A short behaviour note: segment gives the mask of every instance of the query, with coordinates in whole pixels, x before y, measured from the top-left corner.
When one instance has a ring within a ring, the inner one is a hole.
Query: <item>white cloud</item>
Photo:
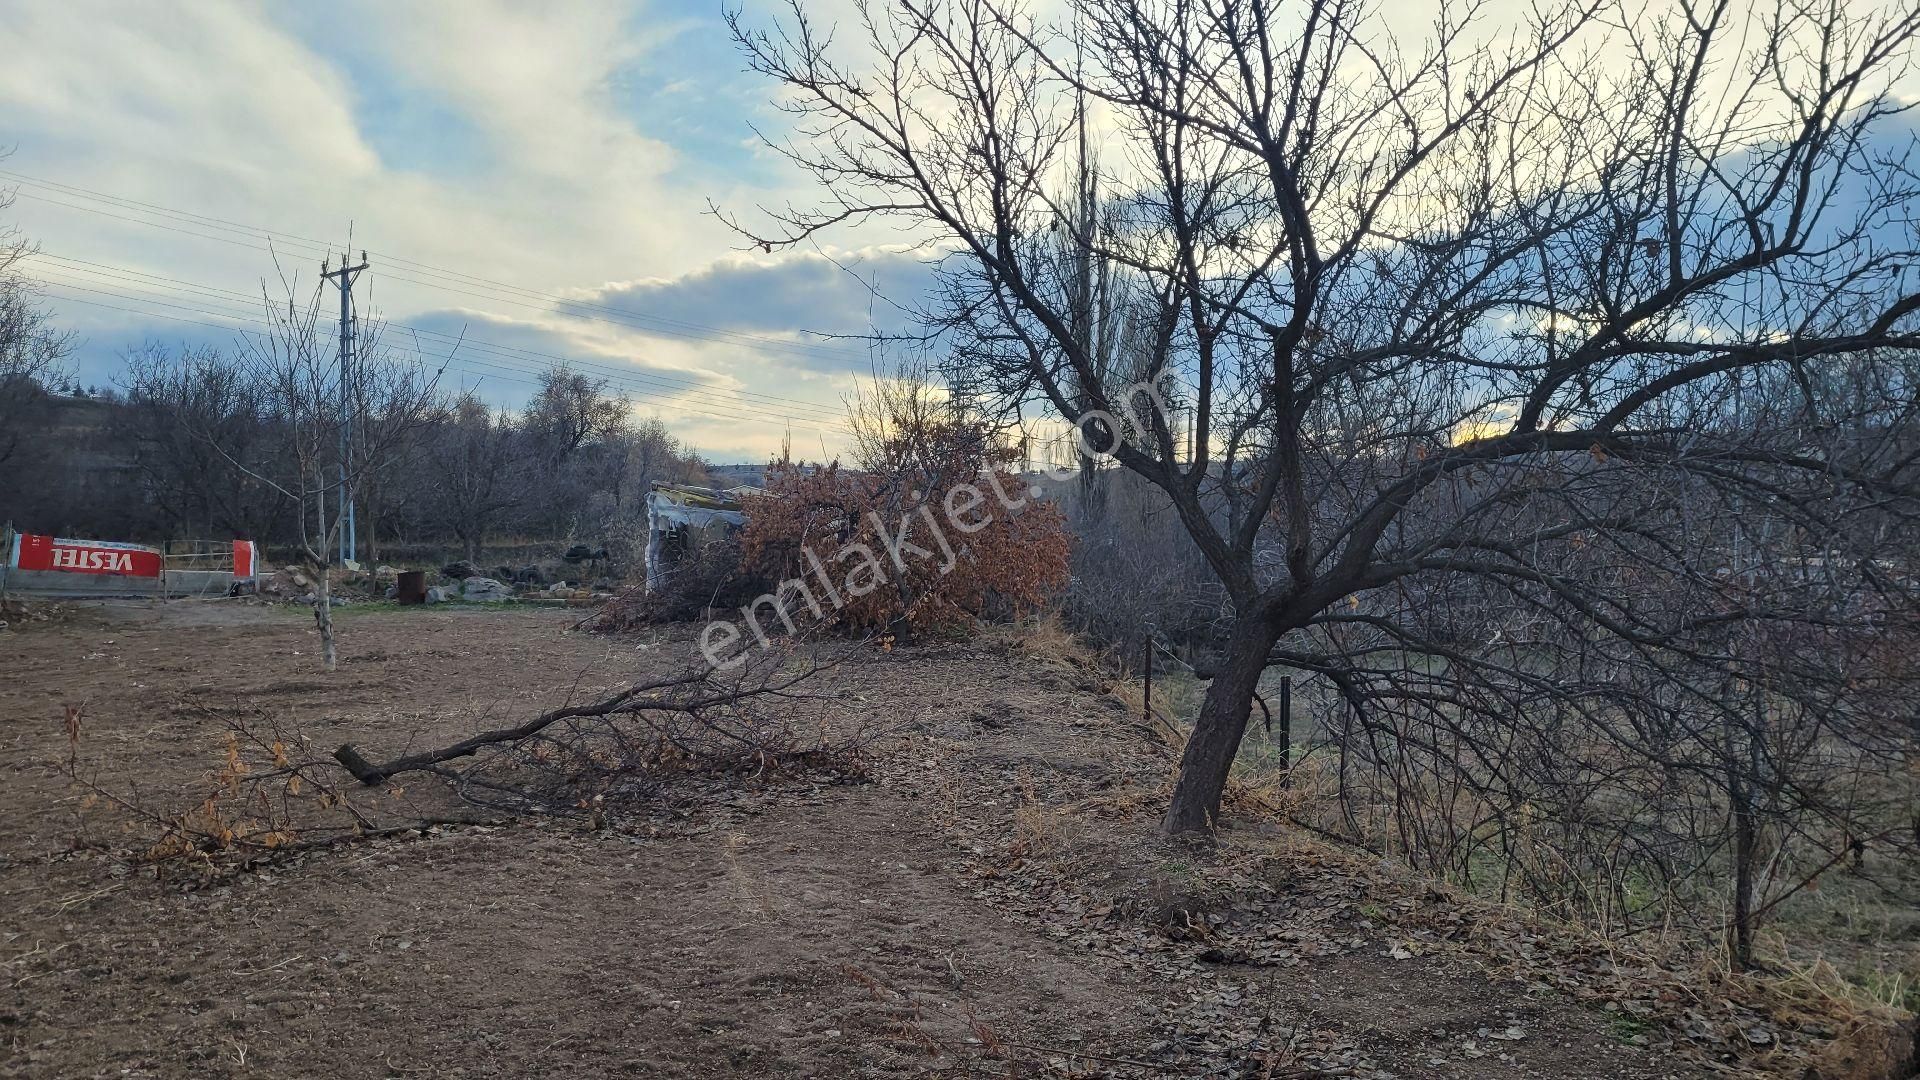
[[[542,299],[477,281],[454,282],[381,253],[547,294],[629,303],[629,310],[796,340],[797,328],[857,332],[869,325],[858,287],[823,273],[816,256],[754,262],[736,254],[737,239],[705,211],[709,198],[731,208],[812,196],[725,177],[693,180],[668,128],[696,130],[738,153],[749,122],[741,101],[765,100],[765,89],[733,68],[686,78],[679,53],[725,54],[717,20],[666,16],[642,6],[442,3],[300,9],[207,0],[178,6],[0,0],[0,14],[15,45],[0,72],[0,102],[16,152],[0,168],[303,237],[353,239],[375,253],[370,297],[385,314],[404,323],[458,312],[475,336],[546,342],[540,352],[681,372],[703,388],[677,422],[671,393],[651,399],[684,438],[718,455],[765,453],[784,437],[781,424],[695,414],[733,392],[804,399],[807,417],[837,407],[863,351],[850,345],[845,365],[816,350],[563,316]],[[252,295],[275,270],[262,245],[237,234],[27,185],[9,216],[50,253]],[[219,323],[212,311],[250,313],[244,298],[169,294],[65,264],[47,275],[144,300],[55,290],[51,293]],[[219,339],[221,331],[54,299],[59,314],[87,336],[96,358],[146,337]],[[281,264],[312,284],[319,252],[283,239]],[[645,109],[630,108],[633,82],[659,76],[661,88]],[[772,281],[822,288],[815,298],[766,291]],[[776,301],[797,325],[749,314]],[[739,413],[760,418],[780,408],[763,399]],[[701,101],[708,114],[671,112],[683,98]],[[114,214],[160,221],[175,231],[116,219]],[[154,308],[158,299],[204,309]]]
[[[142,159],[162,154],[176,168],[225,171],[243,163],[297,177],[316,170],[352,178],[372,172],[378,161],[359,136],[347,106],[347,88],[335,71],[311,61],[301,45],[247,8],[219,2],[177,6],[23,3],[6,5],[11,46],[6,65],[0,65],[0,86],[18,139],[42,138],[65,144],[65,156],[95,162],[94,179],[119,157],[121,175],[142,167]]]

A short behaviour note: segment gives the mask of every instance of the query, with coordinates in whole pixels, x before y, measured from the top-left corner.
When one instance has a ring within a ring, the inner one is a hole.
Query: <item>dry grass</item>
[[[1420,992],[1489,1021],[1511,1007],[1536,1009],[1557,1040],[1514,1045],[1536,1076],[1590,1076],[1595,1046],[1637,1063],[1660,1053],[1610,1038],[1599,1001],[1645,1002],[1650,1031],[1693,1008],[1724,1033],[1816,1016],[1842,1034],[1852,1007],[1819,967],[1791,972],[1791,987],[1730,981],[1711,964],[1645,968],[1630,949],[1432,884],[1371,856],[1321,843],[1289,820],[1314,816],[1331,762],[1311,757],[1287,786],[1270,769],[1242,769],[1228,795],[1231,827],[1210,847],[1158,836],[1175,758],[1118,709],[1072,638],[1046,633],[1036,654],[983,655],[976,645],[879,654],[828,673],[839,709],[894,721],[895,740],[876,749],[877,785],[761,793],[738,805],[706,807],[682,825],[472,829],[311,860],[189,895],[159,888],[145,877],[98,882],[77,862],[8,877],[16,895],[35,873],[51,875],[23,905],[42,930],[70,923],[117,966],[187,974],[187,982],[72,979],[59,985],[63,1063],[102,1061],[107,1037],[142,1046],[148,1018],[113,1026],[148,1005],[170,1016],[203,999],[223,1008],[161,1054],[231,1034],[220,1022],[245,1006],[201,973],[289,971],[356,1011],[403,999],[429,1011],[403,1043],[381,1048],[401,1062],[477,1065],[484,1054],[515,1075],[583,1075],[618,1070],[594,1030],[639,1032],[630,993],[568,996],[554,1031],[516,1001],[488,1014],[496,984],[531,989],[552,965],[501,968],[499,977],[448,991],[420,961],[466,945],[421,926],[473,927],[475,940],[512,942],[611,986],[659,989],[640,1044],[647,1053],[718,1054],[716,1032],[753,1053],[701,1075],[786,1075],[772,1055],[795,1054],[820,1075],[851,1075],[858,1052],[885,1064],[871,1075],[926,1075],[937,1047],[956,1063],[1061,1041],[1062,1029],[1087,1035],[1072,1052],[1141,1071],[1091,1070],[1092,1075],[1187,1076],[1145,1061],[1172,1029],[1213,1046],[1250,1047],[1269,1009],[1318,1052],[1398,1053],[1375,1029],[1382,1001]],[[281,672],[225,676],[218,693],[314,726],[348,713],[344,730],[365,731],[379,709],[398,735],[430,720],[470,728],[474,717],[448,716],[444,691],[396,676],[432,664],[471,663],[469,710],[500,709],[489,650],[502,633],[519,633],[522,682],[628,658],[607,639],[559,633],[565,622],[539,613],[414,613],[369,623],[345,672],[324,700],[303,665],[301,624],[234,627],[222,643],[271,641]],[[197,777],[225,740],[209,740],[209,717],[152,704],[124,678],[72,660],[65,638],[38,652],[41,677],[93,688],[82,738],[149,731],[120,756],[151,770],[157,746],[177,751],[159,763]],[[296,1050],[323,1064],[349,1011],[289,1008],[289,1040],[248,1039],[249,1068],[282,1072]],[[404,929],[417,946],[376,966],[330,964],[343,928],[371,920]],[[189,955],[160,945],[207,918],[204,902],[243,905],[221,915],[232,927]],[[63,963],[38,955],[0,958],[0,972],[48,988]],[[66,755],[58,714],[44,715],[32,753],[51,760]],[[159,630],[110,632],[144,663]],[[1568,994],[1536,995],[1482,975],[1486,966]],[[479,1041],[486,1030],[539,1035],[502,1049]],[[183,665],[142,674],[140,681],[202,679]],[[1404,942],[1418,958],[1401,967],[1375,958]],[[1416,1076],[1425,1056],[1380,1062]],[[1300,987],[1318,977],[1317,997],[1307,1018]],[[1781,1028],[1798,1052],[1820,1040]],[[570,1038],[559,1057],[542,1056],[555,1037]],[[366,890],[368,869],[395,888]],[[1680,1064],[1636,1075],[1694,1074]],[[1354,1063],[1305,1059],[1332,1072]]]
[[[1069,670],[1100,673],[1111,678],[1111,673],[1096,652],[1077,637],[1061,618],[1053,613],[1006,622],[981,625],[974,638],[975,643],[989,651],[1004,654],[1018,654]]]
[[[1303,755],[1296,746],[1291,770],[1280,769],[1277,748],[1252,731],[1226,791],[1222,816],[1233,825],[1204,861],[1139,859],[1148,866],[1146,893],[1135,900],[1142,911],[1185,912],[1175,929],[1188,940],[1207,940],[1203,898],[1253,895],[1281,865],[1328,867],[1353,880],[1391,881],[1384,891],[1445,897],[1467,916],[1445,932],[1475,954],[1499,956],[1498,966],[1524,980],[1557,985],[1579,996],[1632,1002],[1647,1013],[1623,1012],[1622,1030],[1644,1023],[1704,1024],[1749,1052],[1762,1030],[1797,1033],[1802,1040],[1766,1049],[1754,1060],[1815,1063],[1825,1077],[1882,1076],[1901,1037],[1902,1005],[1913,993],[1913,974],[1897,969],[1864,981],[1856,970],[1843,970],[1813,942],[1796,948],[1778,932],[1765,939],[1771,970],[1744,975],[1730,971],[1726,956],[1671,928],[1640,929],[1630,937],[1617,936],[1618,924],[1582,918],[1573,907],[1549,910],[1464,890],[1455,882],[1432,879],[1391,860],[1398,844],[1391,803],[1383,790],[1370,809],[1359,776],[1347,776],[1349,804],[1359,806],[1362,845],[1330,846],[1321,838],[1349,835],[1355,823],[1342,813],[1337,757],[1324,749]],[[1115,789],[1048,806],[1034,791],[1031,776],[1023,776],[1007,854],[1062,881],[1090,881],[1100,860],[1112,861],[1113,828],[1134,828],[1158,815],[1170,791],[1173,758],[1164,772]],[[1010,649],[1082,673],[1100,659],[1055,621],[1046,620],[1008,631]],[[1175,676],[1155,678],[1152,715],[1154,737],[1178,752],[1204,684]],[[1832,891],[1814,901],[1836,911],[1846,906],[1846,924],[1861,932],[1896,929],[1886,914]],[[1142,682],[1115,673],[1107,692],[1133,726],[1142,726]],[[1831,1032],[1832,1042],[1803,1039],[1807,1033]],[[1391,926],[1401,914],[1390,909],[1380,915]],[[1532,856],[1545,864],[1553,855],[1543,848]]]
[[[1077,826],[1077,816],[1070,808],[1047,806],[1040,798],[1031,769],[1023,767],[1018,778],[1019,803],[1014,812],[1011,842],[1008,846],[1008,854],[1017,859],[1038,858],[1071,858],[1072,838]]]

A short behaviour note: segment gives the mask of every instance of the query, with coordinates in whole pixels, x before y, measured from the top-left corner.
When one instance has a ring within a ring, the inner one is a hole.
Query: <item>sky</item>
[[[827,458],[846,448],[845,402],[857,381],[891,369],[862,336],[898,330],[932,275],[885,224],[830,236],[817,247],[771,254],[748,247],[711,210],[755,220],[757,206],[812,205],[820,193],[755,134],[784,132],[771,83],[747,71],[723,23],[723,0],[595,0],[576,4],[491,0],[342,0],[324,5],[201,0],[135,4],[89,0],[0,0],[0,24],[14,45],[0,71],[0,189],[14,193],[0,220],[42,247],[30,264],[60,322],[78,333],[74,363],[84,384],[113,385],[128,351],[149,344],[226,346],[261,317],[261,294],[311,293],[323,259],[366,249],[371,266],[355,287],[361,311],[386,320],[385,342],[502,409],[520,406],[537,372],[562,359],[608,383],[714,463],[763,461],[786,442],[801,456]],[[851,22],[850,0],[807,0],[822,23]],[[1487,27],[1498,31],[1522,0],[1496,0]],[[765,23],[775,0],[743,0],[750,21]],[[1395,25],[1421,20],[1397,7]]]
[[[844,401],[856,381],[888,366],[859,336],[901,326],[896,301],[912,302],[928,278],[917,257],[881,242],[768,254],[746,248],[709,207],[751,217],[756,207],[810,199],[807,180],[762,146],[753,129],[782,130],[766,81],[746,71],[713,0],[549,5],[484,1],[303,5],[222,2],[143,4],[0,0],[0,14],[15,45],[0,76],[0,188],[16,195],[0,218],[42,248],[31,267],[59,321],[79,334],[73,361],[84,384],[112,385],[128,350],[146,343],[227,345],[260,314],[261,292],[312,291],[324,255],[367,249],[371,266],[355,288],[361,313],[386,319],[386,341],[445,372],[442,384],[511,409],[525,400],[535,372],[562,358],[610,383],[713,462],[762,461],[789,437],[796,453],[823,457],[844,446]]]

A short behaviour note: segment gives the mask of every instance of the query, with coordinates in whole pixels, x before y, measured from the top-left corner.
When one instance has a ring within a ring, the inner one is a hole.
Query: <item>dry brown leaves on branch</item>
[[[1070,539],[1061,510],[1049,503],[1026,502],[1026,484],[996,463],[956,447],[930,461],[917,462],[899,473],[855,472],[835,464],[812,470],[785,461],[768,471],[768,497],[755,502],[742,542],[742,564],[770,580],[806,580],[811,588],[824,567],[843,602],[828,613],[828,622],[858,631],[937,631],[969,625],[976,618],[1035,611],[1067,584]],[[969,484],[985,501],[959,519],[974,532],[963,532],[949,521],[947,495]],[[931,554],[894,559],[890,551],[909,543]],[[1016,506],[998,500],[1003,491]]]

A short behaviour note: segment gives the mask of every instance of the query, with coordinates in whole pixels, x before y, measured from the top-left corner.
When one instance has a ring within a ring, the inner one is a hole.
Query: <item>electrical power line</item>
[[[453,344],[445,357],[415,348],[416,359],[430,355],[507,372],[540,374],[510,361],[521,358],[550,360],[602,374],[636,397],[705,417],[810,429],[824,435],[848,430],[838,413],[824,405],[743,390],[708,389],[698,382],[651,373],[613,368],[572,357],[452,335],[402,323],[388,325]],[[849,359],[846,351],[724,329],[548,294],[386,253],[382,258],[439,281],[424,280],[387,270],[381,276],[427,288],[522,306],[557,315],[628,325],[646,332],[720,343],[736,343],[818,358]],[[116,220],[254,250],[264,241],[270,249],[277,242],[323,254],[332,248],[321,240],[172,208],[0,168],[0,176],[80,200],[98,202],[142,216],[132,216],[24,190],[15,193],[31,199]],[[139,289],[208,303],[253,302],[252,295],[69,257],[46,255],[84,277],[110,279]],[[214,311],[60,281],[57,286],[256,325],[262,324],[224,311]],[[93,301],[92,306],[224,329],[232,327]],[[456,353],[478,350],[500,361],[492,363]],[[599,317],[566,308],[605,312]],[[160,215],[178,224],[150,220]],[[485,291],[456,287],[467,283]],[[654,387],[670,389],[671,398]],[[515,297],[541,301],[534,305]],[[70,302],[89,303],[68,295]]]
[[[483,351],[564,364],[629,385],[656,385],[692,400],[727,407],[739,407],[788,419],[797,419],[837,425],[844,419],[844,412],[802,400],[708,386],[692,380],[584,360],[571,356],[500,344],[469,336],[451,334],[393,320],[382,320],[385,325]],[[112,280],[160,293],[225,303],[260,304],[262,297],[103,263],[74,259],[41,251],[33,255],[63,264],[61,271]]]
[[[81,291],[148,305],[156,305],[233,321],[224,324],[72,296],[62,295],[61,301],[206,327],[261,339],[270,326],[261,320],[217,310],[211,310],[55,280],[47,280],[48,287],[66,291]],[[624,387],[633,397],[644,399],[647,404],[670,406],[674,411],[732,422],[742,422],[792,430],[805,429],[824,436],[836,436],[846,432],[844,427],[832,430],[793,418],[724,412],[685,405],[679,399],[663,397],[658,392]],[[442,368],[449,364],[472,365],[532,378],[508,378],[503,380],[536,387],[541,370],[463,356],[456,351],[441,354],[419,349],[396,348],[397,352],[421,366],[428,366],[428,360],[439,361]]]
[[[799,424],[815,430],[847,431],[839,419],[776,411],[747,402],[738,402],[669,388],[665,391],[615,375],[608,376],[607,381],[629,396],[644,399],[647,403],[706,415],[778,425]],[[422,355],[444,356],[463,363],[473,358],[474,351],[495,361],[487,366],[539,377],[551,366],[524,366],[510,350],[427,330],[423,335],[443,340],[446,353],[430,353],[424,347],[411,350]],[[56,278],[43,278],[48,284],[64,289],[81,291],[258,325],[258,321],[223,309],[219,310],[71,282]],[[387,347],[395,347],[390,340],[382,343]]]
[[[416,349],[395,348],[394,352],[420,367],[444,369],[450,365],[458,365],[464,372],[473,367],[491,369],[505,374],[481,377],[537,388],[539,372],[451,353],[442,354]],[[62,301],[210,328],[259,339],[272,328],[266,323],[217,312],[207,312],[217,317],[248,323],[261,329],[247,329],[240,327],[68,296],[61,296]],[[789,430],[808,430],[824,437],[841,434],[814,425],[782,419],[714,412],[669,401],[675,412],[730,422],[745,422]],[[61,283],[51,283],[58,288],[75,288]],[[643,401],[644,404],[661,404],[654,401]],[[147,302],[137,297],[135,302]]]
[[[432,277],[439,277],[455,284],[424,281],[387,270],[385,276],[428,288],[528,307],[571,317],[629,325],[662,335],[724,343],[743,344],[820,359],[851,360],[855,355],[844,349],[741,332],[548,293],[371,250],[369,255]],[[325,242],[291,233],[248,225],[46,179],[0,168],[0,175],[16,182],[46,188],[74,198],[97,201],[139,213],[167,216],[170,220],[258,240],[279,241],[308,248],[311,255],[321,255],[331,249]],[[237,246],[252,247],[242,242],[60,200],[28,191],[18,194],[55,205]],[[599,316],[557,309],[555,305],[601,312]]]

